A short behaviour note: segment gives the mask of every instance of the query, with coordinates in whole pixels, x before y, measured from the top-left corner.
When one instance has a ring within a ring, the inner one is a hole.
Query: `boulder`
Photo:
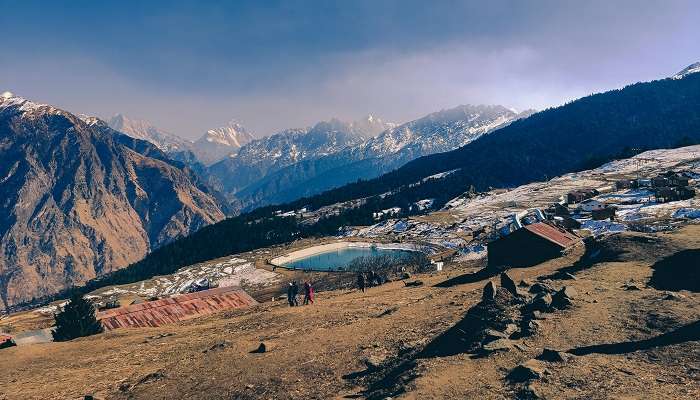
[[[685,298],[686,297],[678,293],[670,292],[670,291],[665,293],[664,300],[681,300]]]
[[[380,369],[382,364],[385,360],[385,357],[380,356],[376,355],[371,355],[371,356],[364,358],[363,361],[369,371],[375,371]]]
[[[531,384],[527,384],[518,391],[517,399],[522,400],[537,400],[546,398]]]
[[[496,340],[503,339],[507,339],[509,335],[508,335],[503,332],[498,331],[493,329],[485,329],[485,330],[481,332],[480,336],[482,337],[481,343],[484,344],[492,342]]]
[[[268,346],[263,342],[261,342],[258,347],[254,350],[250,352],[252,353],[266,353],[268,350]]]
[[[532,380],[540,379],[548,372],[541,363],[536,360],[532,359],[521,364],[516,367],[508,374],[507,379],[512,382],[524,382]]]
[[[545,292],[548,293],[554,293],[555,291],[552,287],[545,283],[541,282],[536,282],[530,287],[529,292],[534,294],[539,293]]]
[[[567,280],[577,280],[576,276],[570,273],[565,273],[563,274],[562,275],[562,279]]]
[[[551,362],[564,362],[568,360],[569,354],[548,348],[544,348],[542,354],[537,357],[538,360],[546,361]]]
[[[531,286],[531,282],[530,282],[526,280],[521,280],[518,284],[518,286],[523,288]]]
[[[500,274],[500,282],[501,286],[507,290],[512,294],[515,296],[518,296],[517,288],[515,283],[513,279],[509,277],[507,273],[504,272]]]
[[[483,301],[487,301],[495,299],[496,293],[496,288],[495,284],[491,281],[489,281],[485,286],[483,290],[482,299]]]
[[[494,341],[493,341],[482,346],[482,351],[488,354],[496,352],[505,352],[510,351],[513,347],[513,343],[508,339],[499,339]]]
[[[572,299],[576,298],[576,291],[572,287],[566,286],[557,292],[552,297],[552,307],[559,309],[564,309],[569,307],[573,304]]]
[[[548,293],[542,292],[537,294],[537,295],[533,300],[530,305],[530,309],[537,311],[542,311],[544,312],[550,310],[553,300],[552,296]]]

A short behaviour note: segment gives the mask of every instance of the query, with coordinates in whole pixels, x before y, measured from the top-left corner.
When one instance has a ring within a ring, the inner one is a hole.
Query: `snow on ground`
[[[159,276],[148,280],[126,285],[111,288],[97,293],[101,298],[129,294],[145,298],[166,296],[185,293],[196,283],[202,284],[207,280],[214,286],[267,286],[280,280],[282,275],[267,270],[255,268],[252,262],[236,257],[231,257],[227,259],[197,264],[181,268],[171,275]]]
[[[471,241],[462,234],[485,227],[497,227],[507,221],[510,216],[532,208],[544,208],[553,203],[562,201],[569,191],[585,188],[597,188],[602,194],[595,198],[609,204],[614,204],[618,209],[617,221],[593,221],[589,219],[581,219],[584,229],[590,229],[594,235],[619,232],[630,228],[630,224],[640,224],[669,223],[675,220],[698,220],[700,216],[700,198],[659,204],[654,202],[653,193],[647,189],[614,190],[615,181],[621,179],[650,178],[669,170],[682,171],[695,180],[696,191],[700,174],[700,145],[675,149],[664,149],[648,151],[629,159],[612,161],[596,169],[566,174],[544,182],[537,182],[510,189],[496,189],[470,198],[466,194],[449,201],[440,213],[448,216],[440,222],[428,222],[420,217],[389,220],[350,232],[349,236],[378,237],[389,235],[399,236],[407,240],[423,241],[450,248],[468,249]],[[466,254],[471,258],[473,251],[466,250]]]

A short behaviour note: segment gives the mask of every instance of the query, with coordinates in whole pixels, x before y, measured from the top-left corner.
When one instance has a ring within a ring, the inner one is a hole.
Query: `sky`
[[[107,118],[117,113],[148,121],[165,130],[192,139],[235,118],[259,137],[287,128],[302,127],[334,117],[349,121],[371,114],[392,122],[405,122],[439,110],[463,104],[499,104],[519,110],[554,106],[593,93],[634,83],[667,77],[700,59],[700,2],[688,0],[522,1],[416,1],[412,0],[284,1],[68,1],[0,0],[0,92],[6,90],[35,101],[52,104],[70,111]]]

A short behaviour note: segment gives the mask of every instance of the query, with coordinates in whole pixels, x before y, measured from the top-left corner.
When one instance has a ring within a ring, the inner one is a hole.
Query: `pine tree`
[[[94,308],[90,302],[84,299],[82,295],[78,293],[74,293],[62,311],[55,315],[56,327],[52,334],[55,341],[67,341],[75,338],[92,335],[102,332],[102,327],[99,321],[97,321]]]

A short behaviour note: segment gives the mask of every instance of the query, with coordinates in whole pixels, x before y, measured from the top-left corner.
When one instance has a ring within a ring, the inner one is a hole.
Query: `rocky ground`
[[[407,286],[400,280],[362,293],[345,289],[319,293],[316,305],[292,308],[279,301],[159,328],[121,330],[63,343],[52,343],[1,350],[0,399],[71,399],[89,394],[106,399],[232,398],[236,399],[309,398],[485,398],[564,398],[601,399],[605,398],[700,399],[700,299],[694,255],[671,258],[674,254],[700,248],[700,225],[691,224],[667,233],[618,233],[586,248],[579,248],[567,256],[528,268],[507,271],[517,288],[498,275],[478,273],[478,264],[452,263],[442,272],[411,277],[423,285]],[[674,270],[673,291],[668,290],[670,279],[659,271]],[[483,298],[488,281],[493,281],[493,290]],[[266,352],[253,353],[263,341]]]

